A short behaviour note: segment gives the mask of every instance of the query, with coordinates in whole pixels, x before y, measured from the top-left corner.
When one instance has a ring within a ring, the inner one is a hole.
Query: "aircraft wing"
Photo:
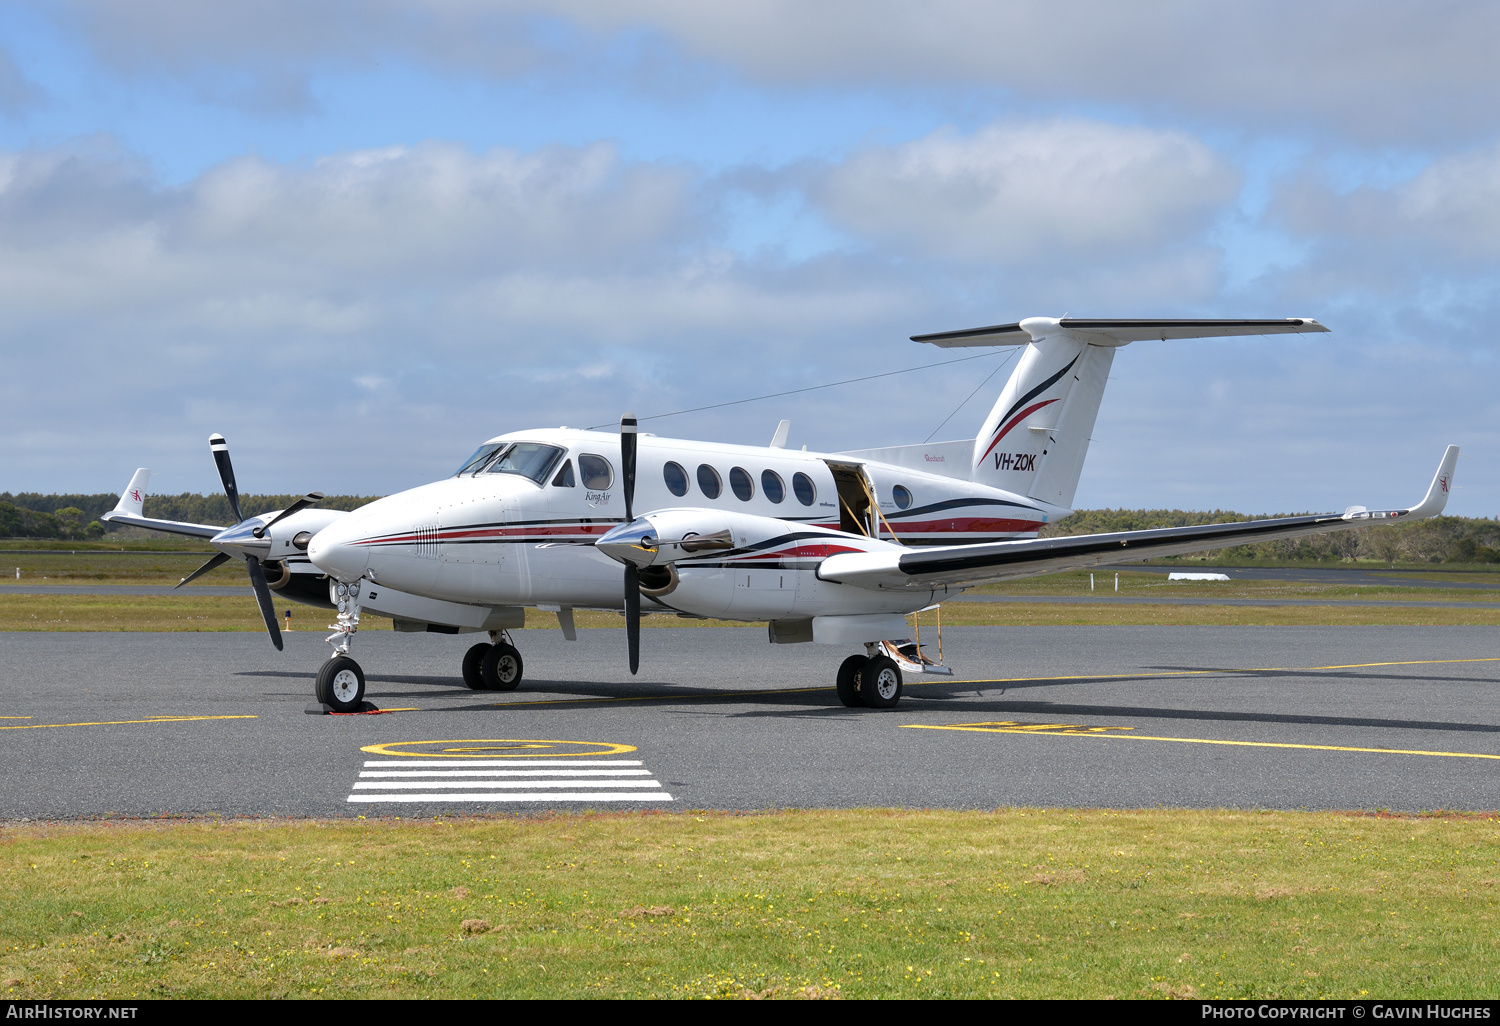
[[[1446,505],[1459,448],[1449,445],[1423,501],[1410,509],[1374,511],[1355,506],[1340,514],[1325,514],[1189,527],[1105,533],[1030,540],[838,554],[822,561],[817,572],[820,579],[871,589],[925,589],[935,586],[968,586],[1042,574],[1234,546],[1263,541],[1436,516]]]
[[[115,508],[101,516],[102,521],[203,538],[212,538],[224,530],[222,526],[205,525],[148,518],[143,517],[143,501],[150,475],[149,468],[138,468],[121,496]]]

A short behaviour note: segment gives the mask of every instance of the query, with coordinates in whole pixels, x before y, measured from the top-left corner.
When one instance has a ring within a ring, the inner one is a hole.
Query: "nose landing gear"
[[[361,580],[350,583],[330,581],[330,598],[336,602],[338,612],[337,623],[332,626],[333,633],[326,640],[333,648],[333,655],[320,667],[315,680],[315,696],[318,702],[333,712],[344,713],[368,711],[364,702],[365,680],[359,664],[348,655],[353,635],[357,632],[361,609],[360,604]]]

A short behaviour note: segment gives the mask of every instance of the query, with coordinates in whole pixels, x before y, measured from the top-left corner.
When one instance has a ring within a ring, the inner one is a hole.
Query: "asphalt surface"
[[[987,808],[1008,806],[1500,809],[1500,630],[1486,627],[1084,627],[948,628],[943,650],[957,677],[910,680],[900,707],[891,711],[843,708],[829,685],[844,651],[812,645],[769,646],[758,629],[683,627],[644,631],[642,673],[630,678],[620,630],[585,630],[573,645],[548,629],[515,632],[528,666],[521,691],[470,692],[457,680],[458,661],[473,638],[374,632],[356,638],[355,653],[368,673],[368,699],[392,713],[349,716],[308,715],[313,673],[328,652],[319,633],[289,633],[284,654],[249,633],[11,633],[0,642],[0,819],[183,815],[320,816],[533,813],[551,808],[745,809],[872,806]]]

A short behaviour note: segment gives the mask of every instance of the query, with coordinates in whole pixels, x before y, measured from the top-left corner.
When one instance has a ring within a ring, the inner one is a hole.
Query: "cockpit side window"
[[[460,476],[467,473],[479,473],[495,454],[505,447],[507,443],[491,443],[482,444],[464,463],[454,476]]]
[[[516,442],[488,466],[487,473],[508,473],[523,476],[538,484],[544,481],[564,451],[559,447],[533,442]]]
[[[608,490],[613,485],[613,469],[608,460],[601,456],[590,454],[581,454],[578,458],[578,468],[585,488],[594,491]]]
[[[554,487],[566,487],[571,488],[576,486],[572,462],[571,460],[566,460],[551,482]]]

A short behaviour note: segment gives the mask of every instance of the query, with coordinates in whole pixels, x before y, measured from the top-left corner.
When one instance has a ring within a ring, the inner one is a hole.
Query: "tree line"
[[[0,537],[45,540],[96,540],[116,530],[116,525],[106,524],[100,518],[117,504],[118,495],[113,493],[75,494],[8,493],[0,493]],[[235,522],[227,497],[220,493],[209,495],[183,493],[179,495],[147,496],[142,513],[151,518],[226,526]],[[240,495],[241,507],[246,517],[285,508],[302,496],[298,495]],[[379,496],[327,496],[318,504],[319,508],[349,511],[372,501]]]
[[[1486,518],[1439,517],[1410,523],[1251,544],[1204,554],[1220,563],[1295,560],[1325,562],[1370,559],[1391,563],[1500,563],[1500,521]],[[0,492],[0,538],[87,540],[102,538],[115,528],[98,519],[117,504],[116,494],[52,494]],[[1224,510],[1205,511],[1104,509],[1082,510],[1042,528],[1041,537],[1201,525],[1262,519]],[[153,518],[228,526],[234,521],[227,498],[222,494],[183,494],[146,497],[143,515]],[[241,505],[246,517],[288,507],[299,495],[241,495]],[[346,511],[360,507],[379,496],[327,496],[318,507]]]

